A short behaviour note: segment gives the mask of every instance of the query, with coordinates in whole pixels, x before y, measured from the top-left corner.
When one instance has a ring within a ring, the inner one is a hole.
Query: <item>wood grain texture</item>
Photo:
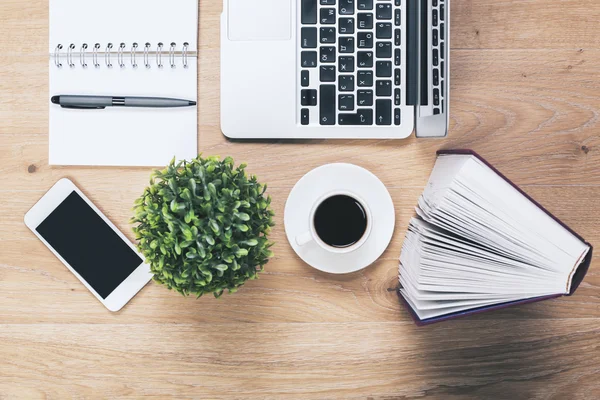
[[[141,193],[151,172],[145,168],[48,167],[48,1],[0,0],[0,293],[0,398],[106,398],[133,397],[223,399],[421,399],[600,399],[600,273],[596,254],[589,274],[575,296],[485,314],[417,329],[393,293],[397,283],[397,260],[407,224],[434,163],[437,148],[473,148],[594,245],[600,243],[600,29],[600,4],[595,0],[564,0],[556,2],[537,0],[455,0],[452,4],[452,76],[451,131],[449,139],[389,141],[376,140],[235,142],[225,140],[219,130],[219,0],[200,2],[199,150],[205,154],[231,155],[269,184],[276,216],[274,257],[259,280],[248,283],[237,294],[221,298],[187,299],[151,283],[120,313],[108,313],[23,225],[23,214],[56,180],[68,176],[133,240],[128,221],[133,200]],[[350,162],[368,168],[383,180],[395,201],[397,230],[389,248],[373,267],[340,278],[321,273],[303,264],[287,244],[283,227],[283,208],[291,187],[305,172],[327,162]]]

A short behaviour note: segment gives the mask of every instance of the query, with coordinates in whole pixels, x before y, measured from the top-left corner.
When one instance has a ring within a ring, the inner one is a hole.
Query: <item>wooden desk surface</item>
[[[258,281],[250,282],[234,295],[215,298],[186,299],[151,282],[121,313],[109,313],[22,223],[24,213],[59,177],[71,178],[132,239],[128,221],[132,204],[148,181],[150,169],[48,167],[48,1],[0,0],[0,305],[0,398],[47,398],[143,396],[204,398],[401,399],[429,397],[444,399],[473,398],[600,398],[600,272],[595,264],[575,296],[476,316],[418,329],[396,300],[397,262],[406,226],[432,167],[437,148],[473,148],[593,244],[600,245],[600,3],[596,0],[454,0],[452,6],[452,129],[447,140],[361,141],[356,140],[271,143],[230,143],[219,131],[219,0],[201,1],[199,150],[205,154],[231,155],[269,184],[278,224],[273,233],[276,255]],[[350,162],[370,169],[384,181],[395,200],[398,226],[390,247],[376,264],[359,273],[338,277],[317,272],[299,261],[285,240],[282,209],[291,187],[306,171],[329,162]]]

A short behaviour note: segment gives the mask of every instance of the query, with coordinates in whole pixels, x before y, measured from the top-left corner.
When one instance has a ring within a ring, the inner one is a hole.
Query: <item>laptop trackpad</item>
[[[232,41],[267,41],[290,40],[291,36],[292,20],[291,22],[292,0],[228,0],[228,38]]]

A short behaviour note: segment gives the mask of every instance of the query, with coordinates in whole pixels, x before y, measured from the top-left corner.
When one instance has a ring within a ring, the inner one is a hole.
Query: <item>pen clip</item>
[[[65,105],[61,105],[61,108],[70,109],[92,110],[97,109],[105,109],[105,107],[103,106],[77,106]]]

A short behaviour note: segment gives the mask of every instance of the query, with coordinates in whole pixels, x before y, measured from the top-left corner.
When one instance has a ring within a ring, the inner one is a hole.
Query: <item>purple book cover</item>
[[[591,263],[593,250],[592,246],[580,236],[528,195],[509,179],[500,172],[474,151],[466,149],[459,149],[455,150],[439,150],[436,155],[450,155],[454,154],[461,155],[471,155],[476,157],[486,165],[499,176],[520,192],[520,193],[576,237],[591,248],[582,262],[577,269],[572,280],[571,290],[569,296],[573,294],[582,282],[589,269]],[[396,290],[402,304],[407,308],[411,316],[417,325],[421,326],[469,315],[505,308],[512,306],[531,303],[564,296],[560,294],[525,299],[467,310],[432,318],[421,320],[403,297],[399,290]]]

